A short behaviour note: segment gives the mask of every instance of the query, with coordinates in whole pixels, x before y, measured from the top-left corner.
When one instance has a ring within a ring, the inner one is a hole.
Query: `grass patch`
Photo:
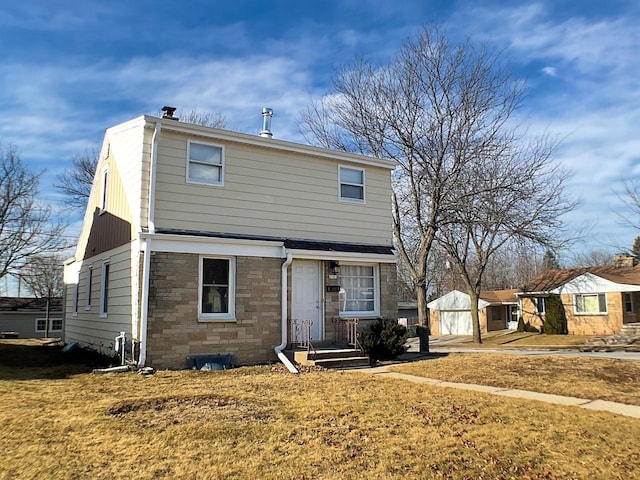
[[[266,367],[243,368],[224,372],[162,371],[150,377],[130,373],[115,375],[68,374],[65,378],[47,378],[46,373],[15,379],[11,367],[0,362],[0,421],[3,425],[0,452],[0,478],[95,479],[129,478],[144,479],[173,478],[206,479],[299,479],[424,478],[479,479],[637,478],[640,472],[640,421],[605,413],[446,389],[377,377],[359,372],[317,372],[296,376]]]
[[[520,389],[590,399],[600,399],[636,405],[640,405],[640,385],[637,380],[640,376],[640,362],[622,360],[538,355],[534,356],[490,354],[468,354],[452,354],[431,360],[396,366],[392,370],[404,373],[448,381],[479,384],[499,387]]]
[[[538,347],[557,347],[585,345],[587,340],[594,338],[593,336],[575,335],[550,335],[526,332],[509,332],[511,333],[498,335],[490,334],[483,336],[483,344],[475,344],[471,336],[465,337],[454,343],[447,342],[441,346],[452,347],[491,348],[498,348],[503,347],[507,348]],[[440,346],[435,343],[434,346]]]

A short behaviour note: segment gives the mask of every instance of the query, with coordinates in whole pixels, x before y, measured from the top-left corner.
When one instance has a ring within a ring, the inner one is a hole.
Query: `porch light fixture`
[[[330,264],[330,271],[331,275],[333,275],[338,276],[340,272],[340,267],[338,262],[336,261],[331,261]]]

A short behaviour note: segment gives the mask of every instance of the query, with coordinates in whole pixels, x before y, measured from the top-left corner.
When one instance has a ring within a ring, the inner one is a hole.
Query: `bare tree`
[[[335,93],[310,106],[303,114],[304,133],[309,141],[331,148],[357,152],[395,160],[398,165],[393,180],[394,187],[393,202],[394,236],[398,252],[410,275],[416,291],[420,325],[429,327],[427,304],[429,262],[439,230],[450,224],[463,196],[473,198],[476,193],[470,187],[485,189],[485,185],[472,181],[477,159],[496,156],[503,144],[503,131],[522,100],[524,85],[510,76],[499,62],[500,57],[475,46],[469,41],[456,45],[451,44],[440,28],[425,28],[416,38],[405,43],[396,57],[386,65],[376,67],[361,59],[352,68],[340,70],[334,79]],[[421,350],[428,350],[428,339],[421,338]]]
[[[577,267],[591,267],[607,265],[614,265],[614,255],[608,251],[596,249],[591,250],[577,253],[573,255],[572,262],[572,266]]]
[[[196,109],[192,109],[184,114],[180,114],[180,121],[193,124],[215,128],[227,128],[228,121],[226,117],[220,113],[210,112],[200,112]]]
[[[28,259],[37,254],[50,254],[63,251],[67,246],[62,235],[65,227],[63,223],[52,218],[52,212],[49,206],[37,200],[40,174],[34,174],[25,167],[14,148],[10,147],[7,152],[0,151],[0,279],[9,274],[16,273],[23,268]]]
[[[51,302],[52,298],[58,297],[62,296],[64,286],[63,279],[63,271],[62,258],[58,255],[54,254],[49,256],[35,255],[28,260],[21,272],[21,277],[33,294],[38,298],[42,298],[46,299],[45,337],[48,337],[49,331]]]
[[[478,302],[486,270],[491,258],[505,246],[515,244],[556,248],[566,241],[562,216],[576,205],[563,191],[569,176],[568,172],[552,162],[554,143],[545,138],[523,144],[514,130],[504,124],[492,141],[496,142],[494,151],[489,150],[469,164],[468,177],[456,194],[457,201],[449,214],[449,221],[438,232],[437,239],[450,256],[464,282],[471,301],[474,342],[481,343]]]
[[[72,167],[64,170],[57,178],[57,183],[54,183],[54,187],[58,189],[65,197],[65,204],[68,208],[77,209],[85,209],[91,190],[99,155],[96,149],[92,149],[91,151],[87,151],[83,154],[76,154],[72,160]]]

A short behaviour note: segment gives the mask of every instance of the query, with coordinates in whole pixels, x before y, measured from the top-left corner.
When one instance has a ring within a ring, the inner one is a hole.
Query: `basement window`
[[[207,185],[220,186],[224,185],[224,146],[205,143],[200,143],[189,141],[187,147],[187,182]]]

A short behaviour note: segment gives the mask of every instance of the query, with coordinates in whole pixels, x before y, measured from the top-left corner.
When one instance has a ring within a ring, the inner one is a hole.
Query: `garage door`
[[[440,334],[445,335],[449,334],[454,335],[472,335],[473,330],[472,325],[471,312],[467,310],[468,311],[440,311],[439,315],[440,329]]]

